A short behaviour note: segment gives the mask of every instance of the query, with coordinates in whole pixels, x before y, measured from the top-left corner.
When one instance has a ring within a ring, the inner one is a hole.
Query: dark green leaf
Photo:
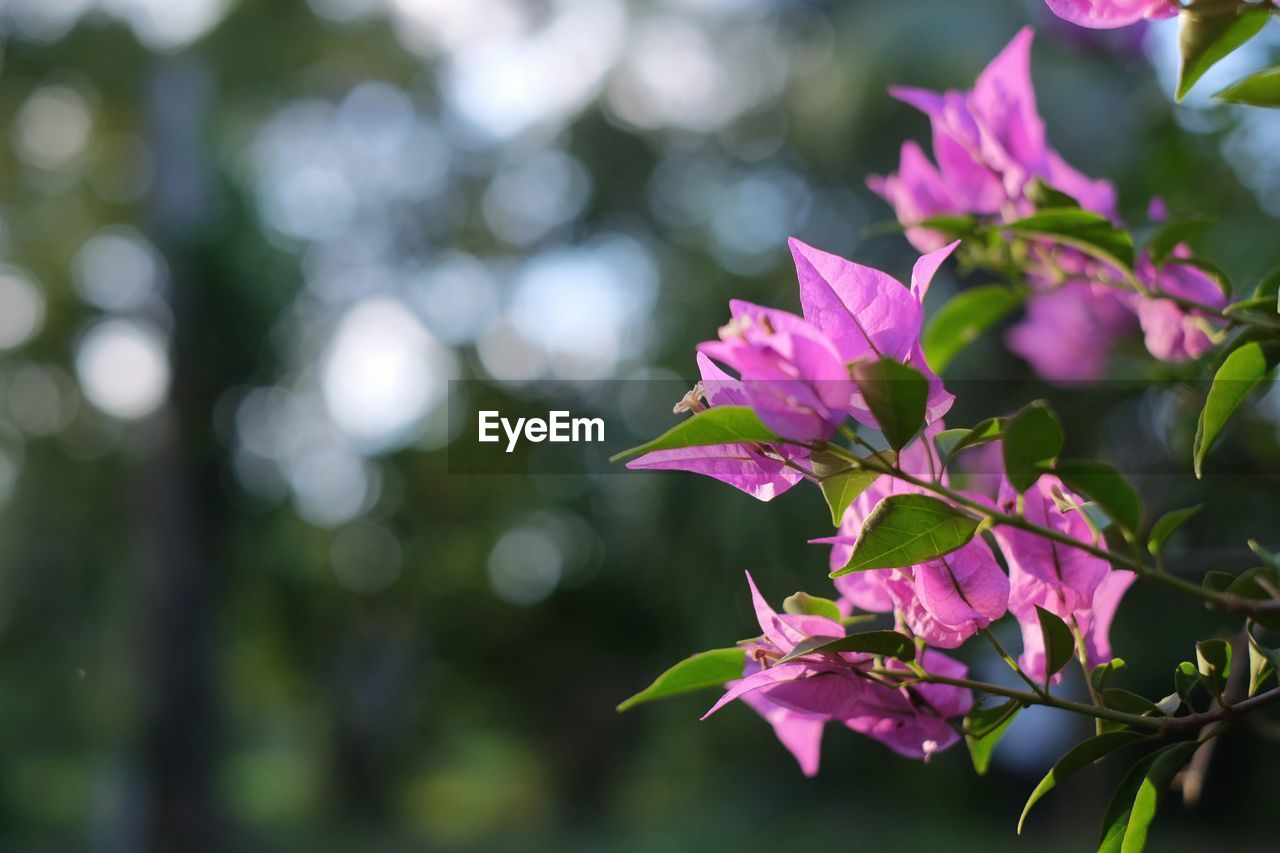
[[[836,602],[829,599],[811,595],[802,591],[798,591],[784,600],[783,609],[785,613],[796,615],[813,615],[825,617],[838,622],[844,617]]]
[[[975,771],[979,775],[983,775],[987,772],[994,749],[1023,706],[1017,700],[1010,700],[1001,704],[984,708],[976,708],[965,718],[964,725],[965,739]]]
[[[1128,534],[1133,534],[1139,527],[1141,520],[1141,507],[1138,495],[1126,480],[1111,466],[1105,463],[1088,460],[1069,460],[1058,463],[1054,470],[1068,488],[1094,501],[1115,522]]]
[[[1027,197],[1038,209],[1067,208],[1079,208],[1080,204],[1076,198],[1051,186],[1038,177],[1030,183],[1026,190]]]
[[[1094,666],[1091,670],[1089,676],[1091,684],[1095,692],[1101,693],[1105,688],[1106,683],[1109,677],[1112,673],[1125,667],[1125,661],[1120,658],[1113,658],[1111,661]]]
[[[1259,33],[1268,21],[1272,10],[1268,7],[1224,7],[1220,3],[1210,10],[1184,9],[1179,16],[1179,37],[1181,52],[1181,63],[1175,97],[1180,101],[1208,69]]]
[[[955,237],[963,237],[971,235],[977,226],[977,220],[975,216],[952,215],[940,215],[931,217],[909,226],[911,228],[921,228],[939,231]]]
[[[1131,808],[1120,849],[1121,853],[1141,853],[1145,847],[1149,828],[1155,817],[1159,804],[1177,773],[1200,746],[1195,740],[1171,745],[1160,750],[1138,786]]]
[[[1158,266],[1163,264],[1177,246],[1197,237],[1210,223],[1209,218],[1197,216],[1174,218],[1161,225],[1152,237],[1149,244],[1149,251],[1152,262]]]
[[[1059,759],[1036,787],[1027,801],[1019,819],[1017,831],[1020,835],[1026,818],[1033,806],[1065,778],[1095,762],[1117,749],[1142,739],[1145,735],[1130,731],[1102,733],[1085,740],[1073,747]]]
[[[696,414],[672,428],[662,435],[647,443],[624,451],[612,457],[610,461],[617,461],[627,457],[659,450],[737,443],[765,443],[778,441],[779,437],[762,423],[754,411],[747,406],[717,406]]]
[[[1099,853],[1120,853],[1121,848],[1131,812],[1134,798],[1156,758],[1156,753],[1152,753],[1137,762],[1125,775],[1109,802],[1102,821],[1102,830],[1099,842]]]
[[[1202,640],[1196,644],[1197,670],[1207,686],[1214,694],[1221,694],[1226,685],[1231,670],[1232,650],[1231,644],[1221,639]]]
[[[1044,644],[1046,659],[1046,677],[1055,674],[1068,664],[1074,655],[1076,644],[1072,631],[1062,619],[1055,614],[1037,605],[1036,609]]]
[[[918,565],[956,550],[969,542],[977,531],[978,521],[937,499],[922,495],[904,494],[885,497],[865,520],[848,564],[830,576],[835,577],[857,571]]]
[[[1262,380],[1274,364],[1269,357],[1270,353],[1258,342],[1249,342],[1231,352],[1216,372],[1200,417],[1194,444],[1194,466],[1197,477],[1201,477],[1203,460],[1224,426],[1235,411]]]
[[[649,687],[626,700],[617,706],[617,711],[622,712],[643,703],[710,687],[721,686],[727,682],[742,677],[745,660],[745,652],[741,647],[708,651],[696,654],[678,663],[660,675]]]
[[[1022,303],[1023,297],[1006,287],[999,285],[988,285],[963,291],[944,305],[928,323],[923,334],[922,344],[927,362],[934,371],[941,374],[956,355],[1002,317]]]
[[[1126,713],[1138,715],[1158,714],[1159,710],[1153,702],[1140,695],[1121,688],[1108,688],[1102,691],[1101,697],[1104,705],[1109,708]]]
[[[1118,229],[1105,216],[1077,208],[1045,209],[1031,216],[1012,223],[1007,226],[1014,233],[1022,236],[1047,238],[1061,244],[1070,246],[1127,270],[1133,267],[1133,241],[1128,233]]]
[[[1272,67],[1252,74],[1240,80],[1218,93],[1216,97],[1225,101],[1263,107],[1280,108],[1280,67]]]
[[[1202,580],[1202,586],[1207,590],[1218,593],[1225,592],[1235,580],[1237,576],[1227,572],[1214,570],[1206,573]]]
[[[1185,703],[1189,706],[1196,687],[1199,683],[1199,672],[1195,663],[1188,661],[1184,661],[1179,663],[1175,670],[1174,676],[1175,690]]]
[[[955,455],[966,448],[998,440],[1003,436],[1004,421],[999,418],[989,418],[970,429],[957,429],[943,431],[934,436],[935,446],[944,465],[948,464]]]
[[[1006,475],[1011,485],[1019,492],[1024,492],[1033,485],[1041,475],[1051,469],[1063,445],[1063,433],[1057,417],[1043,401],[1036,401],[1025,407],[1005,422],[1002,444]]]
[[[1280,267],[1275,267],[1258,283],[1253,296],[1259,298],[1270,298],[1276,305],[1276,311],[1280,313]]]
[[[899,450],[912,440],[924,425],[929,388],[927,379],[917,370],[890,358],[886,358],[871,362],[860,363],[853,368],[853,377],[869,409],[875,417],[886,440],[895,450]]]
[[[1264,600],[1272,597],[1272,591],[1276,586],[1276,570],[1270,566],[1250,568],[1236,577],[1224,590],[1229,594],[1249,598]]]
[[[879,472],[864,469],[850,468],[819,480],[819,487],[830,509],[833,525],[839,527],[844,514],[849,505],[881,476]]]
[[[1153,555],[1160,553],[1169,536],[1183,524],[1201,510],[1204,505],[1197,505],[1192,507],[1171,511],[1161,516],[1153,526],[1148,538],[1147,549]]]
[[[840,638],[812,637],[798,643],[793,650],[777,661],[783,663],[808,654],[853,652],[889,657],[904,661],[914,660],[916,648],[912,639],[904,634],[889,630],[877,630],[852,634]]]

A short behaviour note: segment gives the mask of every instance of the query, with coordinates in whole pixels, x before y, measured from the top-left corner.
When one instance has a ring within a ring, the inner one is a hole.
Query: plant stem
[[[1040,685],[1026,673],[1012,656],[1008,653],[989,628],[983,628],[981,632],[991,644],[997,653],[1013,671],[1039,695],[1048,696],[1047,688]]]

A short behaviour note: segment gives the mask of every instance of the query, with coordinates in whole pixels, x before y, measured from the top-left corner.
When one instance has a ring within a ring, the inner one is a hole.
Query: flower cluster
[[[919,225],[935,217],[971,215],[996,224],[1012,222],[1036,212],[1032,194],[1041,183],[1075,200],[1083,208],[1118,223],[1115,189],[1106,181],[1091,179],[1074,169],[1048,144],[1044,123],[1038,113],[1030,72],[1031,30],[1022,30],[978,78],[972,91],[939,93],[904,87],[891,88],[892,95],[924,112],[932,120],[934,164],[914,141],[904,143],[897,173],[869,179],[870,187],[890,203],[914,246],[928,252],[947,239],[937,231]],[[1048,239],[1037,239],[1028,248],[1025,271],[1031,291],[1025,319],[1009,331],[1006,343],[1043,377],[1058,383],[1079,383],[1100,379],[1106,367],[1106,349],[1138,321],[1150,354],[1167,362],[1198,357],[1210,346],[1213,329],[1200,305],[1216,311],[1226,304],[1224,295],[1210,275],[1188,262],[1183,246],[1157,265],[1146,252],[1136,264],[1131,281],[1118,267]],[[1062,7],[1106,9],[1144,4],[1062,3]]]
[[[912,366],[928,379],[925,427],[896,457],[897,470],[921,482],[949,484],[934,442],[953,399],[921,357],[921,303],[936,270],[956,245],[945,245],[918,259],[909,288],[888,275],[792,240],[804,317],[741,302],[731,303],[731,320],[716,340],[699,345],[697,354],[702,380],[677,408],[698,411],[723,405],[748,406],[781,440],[769,443],[745,442],[652,451],[628,464],[633,468],[686,470],[711,476],[766,501],[806,479],[816,479],[811,448],[833,436],[848,418],[873,429],[880,427],[852,377],[859,363],[888,359]],[[1111,658],[1107,636],[1112,615],[1132,576],[1085,551],[998,525],[993,531],[999,554],[982,536],[920,565],[856,572],[835,578],[841,612],[892,613],[896,628],[928,650],[918,661],[926,671],[953,677],[965,668],[933,649],[955,649],[1010,611],[1024,634],[1023,667],[1042,679],[1046,674],[1036,606],[1052,611],[1080,633],[1091,665]],[[844,637],[842,624],[825,616],[774,613],[751,585],[763,636],[750,642],[743,678],[733,683],[712,711],[739,697],[768,720],[808,774],[817,771],[819,738],[826,722],[835,721],[880,740],[904,755],[923,758],[958,741],[949,720],[967,712],[969,693],[946,685],[890,686],[875,680],[871,655],[846,653],[794,654],[798,645],[816,637]],[[1044,477],[1022,497],[1022,513],[1029,520],[1084,543],[1098,544],[1081,507],[1086,502],[1053,477]],[[835,571],[845,567],[865,521],[886,496],[928,492],[907,479],[883,476],[849,503],[836,536],[814,541],[831,545],[830,566]],[[1011,510],[1018,497],[1003,476],[994,502]],[[976,493],[966,496],[991,504],[992,499]]]

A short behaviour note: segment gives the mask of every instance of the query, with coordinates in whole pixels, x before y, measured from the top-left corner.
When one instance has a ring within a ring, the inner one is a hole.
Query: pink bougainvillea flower
[[[949,410],[954,400],[925,362],[920,342],[923,323],[923,300],[939,267],[954,251],[958,243],[952,243],[922,256],[914,266],[910,288],[883,272],[819,250],[793,238],[789,242],[797,270],[802,308],[806,320],[825,334],[846,364],[865,359],[890,358],[911,365],[925,375],[931,385],[927,405],[927,422],[937,420]],[[875,419],[865,407],[855,404],[850,413],[860,422],[875,427]]]
[[[1196,358],[1205,353],[1213,344],[1206,314],[1194,308],[1187,308],[1170,300],[1135,296],[1133,300],[1148,351],[1159,360],[1173,362]],[[1213,279],[1201,269],[1190,264],[1178,263],[1175,258],[1185,258],[1190,254],[1186,247],[1179,246],[1174,255],[1157,270],[1145,253],[1136,265],[1135,273],[1151,291],[1198,303],[1213,309],[1220,309],[1226,305],[1226,297]]]
[[[836,722],[881,741],[902,755],[923,759],[958,742],[959,736],[948,720],[966,714],[973,703],[969,690],[946,685],[916,685],[898,690],[870,680],[864,673],[874,662],[870,655],[854,653],[825,653],[804,655],[786,663],[777,662],[803,641],[815,637],[842,637],[846,632],[841,624],[825,617],[777,613],[767,604],[748,573],[754,608],[763,635],[745,644],[747,658],[742,679],[732,681],[704,719],[735,699],[741,699],[770,723],[781,743],[791,752],[806,775],[815,775],[819,767],[821,735],[827,722]],[[957,679],[966,676],[965,666],[934,651],[926,651],[920,660],[924,669]]]
[[[967,689],[944,684],[917,684],[908,691],[894,689],[878,684],[871,684],[856,708],[856,713],[843,721],[849,728],[879,741],[904,757],[927,760],[930,756],[959,742],[960,734],[948,720],[966,715],[972,709],[972,693]],[[965,678],[968,670],[962,663],[929,648],[920,656],[920,663],[927,671],[951,678]],[[889,669],[906,669],[898,661],[890,661],[886,664]]]
[[[1140,21],[1165,18],[1177,15],[1180,8],[1173,0],[1047,0],[1049,8],[1058,16],[1074,24],[1095,29],[1106,29],[1126,26]]]
[[[1112,659],[1112,651],[1109,636],[1112,621],[1125,592],[1137,578],[1131,571],[1109,570],[1097,586],[1091,600],[1087,602],[1076,602],[1075,608],[1069,604],[1060,587],[1046,583],[1018,568],[1012,568],[1012,589],[1010,597],[1010,610],[1019,624],[1023,640],[1023,649],[1019,663],[1032,678],[1044,679],[1047,661],[1036,605],[1057,615],[1081,633],[1084,639],[1087,665],[1094,666]]]
[[[731,322],[720,330],[719,340],[699,344],[698,351],[737,372],[743,398],[756,412],[765,424],[785,438],[805,441],[829,438],[848,415],[854,388],[847,366],[838,349],[819,327],[795,315],[734,299],[731,303]]]
[[[706,475],[726,483],[762,501],[768,501],[788,490],[803,479],[803,474],[787,464],[788,460],[799,459],[807,455],[803,449],[788,445],[762,445],[736,443],[731,444],[653,451],[629,462],[627,468],[646,470],[679,470]],[[738,381],[719,368],[706,356],[699,353],[697,359],[702,380],[676,409],[700,411],[705,405],[747,405],[746,397]]]
[[[1090,179],[1067,164],[1047,143],[1044,123],[1039,116],[1030,71],[1030,50],[1034,32],[1024,28],[979,76],[972,91],[939,93],[908,87],[894,87],[890,93],[928,115],[933,127],[933,147],[938,166],[934,167],[915,145],[904,146],[898,173],[885,177],[872,177],[868,185],[892,205],[900,222],[910,226],[934,215],[955,214],[1021,216],[1034,209],[1025,193],[1036,178],[1077,199],[1083,207],[1115,218],[1115,191],[1108,182]],[[937,233],[909,227],[908,237],[921,251],[938,247]]]
[[[1049,587],[1060,599],[1066,611],[1073,612],[1090,607],[1099,585],[1111,570],[1108,561],[1084,550],[1060,543],[1020,529],[999,525],[994,528],[994,533],[1012,573],[1018,572],[1028,575]],[[1083,499],[1066,489],[1058,478],[1046,475],[1041,477],[1023,496],[1022,515],[1031,523],[1054,530],[1086,544],[1093,544],[1093,532],[1081,509]],[[1016,512],[1018,494],[1006,481],[1002,487],[998,502],[1001,510],[1010,513]]]
[[[1053,383],[1067,386],[1092,383],[1105,374],[1109,345],[1133,327],[1133,315],[1115,290],[1083,280],[1076,280],[1028,299],[1025,317],[1006,332],[1005,341],[1010,350],[1027,361],[1039,376]]]

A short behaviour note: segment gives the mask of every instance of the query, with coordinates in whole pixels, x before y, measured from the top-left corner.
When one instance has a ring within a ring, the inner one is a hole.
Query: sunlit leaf
[[[979,521],[938,499],[923,495],[904,494],[886,497],[879,503],[866,520],[854,545],[851,557],[847,565],[830,575],[835,577],[853,572],[918,565],[956,550],[969,542],[975,534]]]
[[[1258,34],[1266,24],[1271,14],[1271,7],[1243,6],[1225,7],[1221,4],[1215,4],[1209,9],[1184,9],[1179,15],[1179,37],[1181,61],[1175,97],[1180,101],[1211,67]]]
[[[1100,734],[1080,742],[1061,757],[1053,766],[1032,792],[1025,805],[1018,822],[1017,831],[1020,835],[1027,816],[1032,807],[1067,777],[1097,761],[1119,748],[1143,739],[1145,736],[1140,733],[1131,731],[1120,731]]]
[[[955,356],[991,326],[1021,303],[1024,299],[1021,295],[1001,285],[988,285],[963,291],[942,306],[927,324],[921,341],[927,362],[934,371],[941,374]]]
[[[1158,751],[1139,784],[1130,809],[1122,840],[1119,847],[1120,853],[1141,853],[1145,847],[1150,826],[1154,819],[1160,803],[1176,775],[1200,746],[1195,740],[1171,745]],[[1105,844],[1099,849],[1108,849]]]
[[[672,428],[656,439],[613,456],[610,461],[617,461],[627,457],[659,450],[738,443],[765,443],[778,441],[779,437],[761,422],[758,416],[749,406],[716,406],[696,414]]]
[[[1252,74],[1240,80],[1223,90],[1217,93],[1216,97],[1225,101],[1262,107],[1280,108],[1280,67],[1272,67]]]
[[[1197,642],[1196,646],[1197,668],[1201,677],[1212,692],[1219,695],[1225,688],[1231,670],[1232,652],[1231,644],[1221,639],[1211,639]]]
[[[1132,269],[1134,252],[1132,237],[1126,232],[1119,229],[1105,216],[1077,208],[1059,208],[1042,210],[1031,216],[1011,223],[1006,227],[1016,234],[1023,236],[1047,238],[1055,242],[1076,248],[1090,255],[1127,270]]]
[[[998,705],[974,709],[964,720],[965,739],[975,771],[979,775],[985,775],[989,767],[992,754],[998,743],[1023,707],[1017,700],[1010,700]]]
[[[1239,406],[1258,385],[1274,365],[1275,352],[1256,342],[1249,342],[1232,351],[1216,372],[1198,423],[1194,444],[1194,466],[1197,477],[1202,476],[1202,465],[1205,457],[1224,426]]]
[[[802,591],[798,591],[784,600],[783,609],[785,613],[796,615],[813,615],[825,617],[838,622],[844,618],[837,603],[829,599],[811,595]]]
[[[742,677],[746,651],[740,647],[707,651],[696,654],[678,663],[660,675],[650,686],[619,704],[616,711],[623,712],[639,704],[706,688],[720,686],[729,681]]]

